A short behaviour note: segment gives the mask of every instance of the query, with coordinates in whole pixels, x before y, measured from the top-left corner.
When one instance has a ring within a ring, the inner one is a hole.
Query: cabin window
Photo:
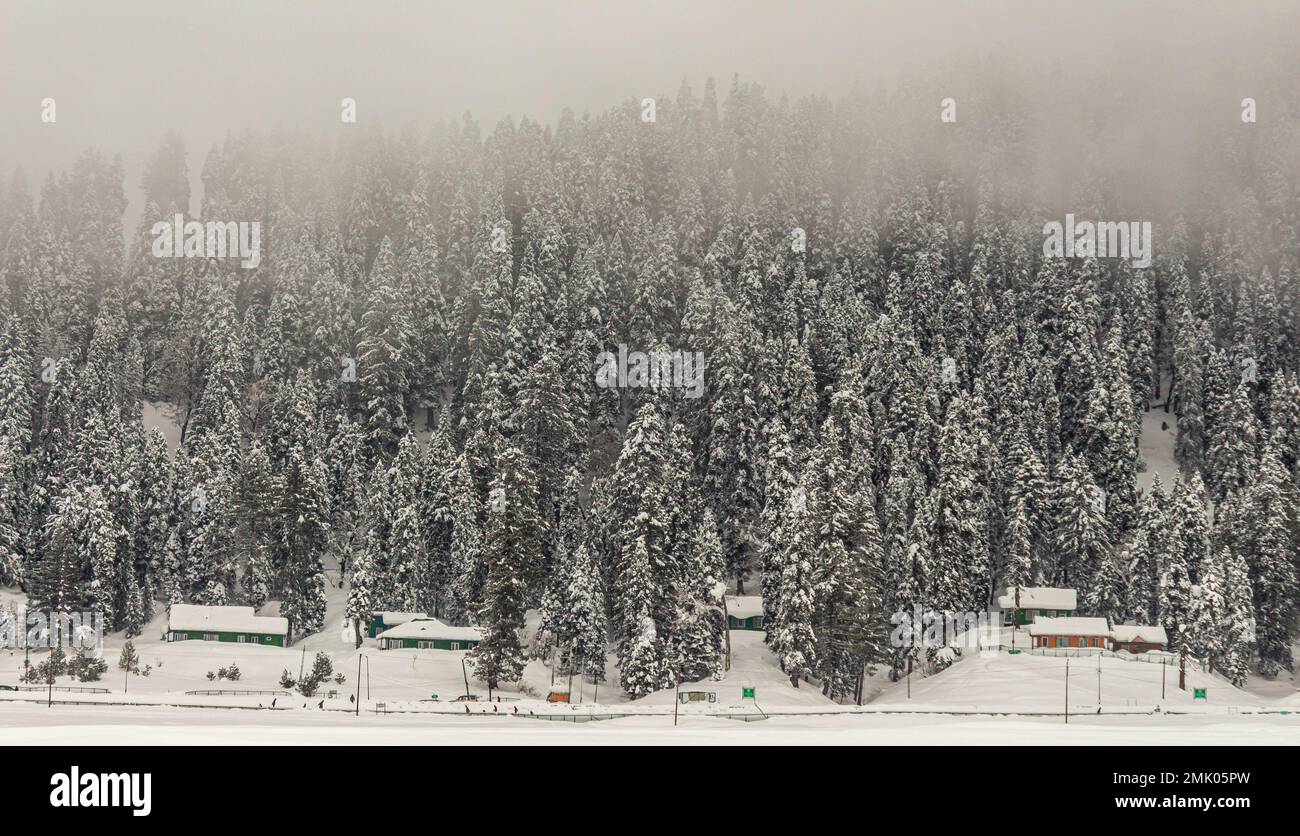
[[[1056,637],[1056,647],[1060,648],[1064,648],[1069,646],[1069,641],[1067,637]]]
[[[260,637],[258,636],[251,636],[251,643],[256,644],[260,644]]]
[[[219,635],[215,633],[209,633],[204,635],[204,640],[209,641],[219,641]]]
[[[460,642],[450,642],[450,650],[456,651],[461,649]]]
[[[433,641],[417,641],[417,649],[433,649],[435,645]]]

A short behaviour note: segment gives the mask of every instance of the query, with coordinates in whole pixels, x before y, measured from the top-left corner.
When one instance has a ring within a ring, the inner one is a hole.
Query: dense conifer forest
[[[291,129],[233,134],[209,150],[161,136],[139,182],[127,182],[118,149],[92,150],[37,184],[15,166],[0,177],[0,582],[21,588],[38,608],[100,611],[110,629],[136,636],[169,603],[277,605],[295,640],[323,628],[327,588],[343,588],[352,618],[378,610],[422,611],[484,632],[470,659],[483,680],[512,683],[535,653],[636,696],[718,672],[724,654],[720,590],[762,595],[769,643],[792,682],[850,701],[865,675],[944,666],[946,655],[888,643],[895,611],[980,612],[1009,584],[1075,587],[1082,613],[1166,626],[1172,647],[1236,682],[1293,668],[1300,540],[1300,116],[1277,103],[1269,118],[1246,126],[1230,101],[1218,123],[1185,138],[1178,158],[1118,156],[1113,139],[1124,112],[1080,96],[1065,161],[1043,150],[1064,130],[987,66],[962,78],[954,122],[940,119],[941,91],[917,82],[835,98],[776,99],[743,79],[682,86],[677,95],[591,113],[479,125],[471,116],[428,130],[386,130],[363,121],[328,137]],[[1153,261],[1044,255],[1044,224],[1077,219],[1151,222]],[[186,219],[260,223],[261,259],[157,257],[155,223]],[[630,370],[613,385],[597,385],[601,353],[703,356],[702,387]],[[1141,428],[1151,411],[1176,430],[1177,478],[1142,481]],[[128,189],[144,195],[138,219],[127,217]],[[1146,168],[1162,174],[1160,190],[1139,188]]]

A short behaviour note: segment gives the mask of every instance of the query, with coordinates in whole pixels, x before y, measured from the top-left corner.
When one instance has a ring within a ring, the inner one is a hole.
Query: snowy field
[[[815,687],[792,688],[778,670],[758,633],[733,633],[733,669],[722,682],[706,684],[718,692],[718,703],[679,706],[679,726],[673,727],[674,697],[670,690],[630,703],[611,685],[574,687],[574,705],[551,705],[522,691],[504,691],[502,702],[465,705],[451,700],[465,689],[459,653],[432,651],[380,651],[364,646],[361,714],[354,714],[356,651],[344,650],[330,654],[350,678],[334,697],[290,695],[258,695],[193,695],[185,691],[219,687],[275,690],[279,671],[302,660],[301,650],[191,642],[147,646],[141,660],[164,666],[149,678],[133,677],[124,693],[120,671],[95,684],[109,688],[108,694],[55,693],[48,708],[44,691],[0,692],[0,745],[191,744],[658,744],[709,745],[863,744],[904,745],[1026,743],[1052,745],[1300,744],[1300,702],[1292,688],[1278,697],[1233,688],[1217,677],[1191,670],[1186,692],[1178,690],[1176,668],[1109,657],[1070,658],[1070,723],[1064,721],[1066,659],[1041,656],[969,653],[943,673],[906,683],[869,679],[872,700],[861,707],[831,703]],[[202,672],[235,660],[246,673],[239,683],[209,684]],[[537,692],[550,677],[544,665],[533,661],[524,688]],[[1208,700],[1192,700],[1191,688],[1207,688]],[[757,700],[741,699],[744,687],[755,688]],[[370,663],[370,698],[366,697],[366,662]],[[471,678],[471,692],[484,693]]]
[[[776,718],[752,723],[716,718],[686,717],[674,728],[671,716],[631,718],[576,724],[512,717],[475,718],[398,715],[357,717],[309,711],[260,712],[187,709],[98,708],[0,704],[0,745],[71,745],[138,744],[185,745],[312,744],[331,745],[938,745],[946,744],[1111,745],[1295,745],[1300,744],[1300,716],[1235,716],[1075,717],[1066,725],[1061,719],[1003,718],[906,715],[856,715]]]

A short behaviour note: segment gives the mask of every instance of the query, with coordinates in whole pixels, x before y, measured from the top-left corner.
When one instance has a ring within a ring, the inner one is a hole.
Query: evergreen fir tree
[[[498,507],[490,508],[483,540],[483,559],[487,567],[485,598],[479,621],[484,625],[484,638],[470,653],[477,676],[487,682],[490,689],[498,688],[500,682],[513,682],[519,680],[524,663],[518,631],[523,627],[526,595],[525,567],[539,559],[540,547],[537,514],[537,488],[533,475],[526,466],[524,452],[511,446],[499,458],[492,489]]]

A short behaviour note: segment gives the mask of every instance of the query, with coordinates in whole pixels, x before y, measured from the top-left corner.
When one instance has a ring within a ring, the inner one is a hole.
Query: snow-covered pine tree
[[[790,679],[792,686],[797,688],[800,681],[811,677],[816,666],[817,637],[813,625],[816,602],[815,582],[816,536],[807,502],[793,502],[788,504],[782,527],[784,540],[780,563],[782,567],[781,583],[778,589],[777,622],[771,644],[779,659],[783,671]]]
[[[1067,451],[1057,474],[1056,521],[1054,530],[1055,560],[1053,575],[1055,585],[1083,590],[1086,599],[1093,581],[1111,548],[1111,533],[1106,522],[1104,495],[1092,479],[1092,475],[1079,457]]]
[[[387,494],[386,507],[392,515],[388,518],[385,571],[388,575],[389,593],[384,605],[405,612],[426,612],[432,609],[434,596],[425,549],[425,540],[419,506],[422,451],[413,433],[408,433],[399,441],[397,454],[392,460],[385,483]]]
[[[1004,543],[1005,550],[999,586],[1030,586],[1034,573],[1034,543],[1024,497],[1018,497],[1012,501],[1012,507],[1008,517],[1007,531]]]
[[[661,642],[660,625],[654,621],[654,603],[659,600],[662,579],[656,576],[656,569],[667,565],[664,554],[665,488],[664,426],[653,398],[647,397],[627,431],[622,450],[615,466],[612,501],[618,522],[614,608],[622,684],[629,696],[637,697],[666,686],[668,673],[662,658],[663,649],[657,643],[647,648],[647,642]]]
[[[982,428],[982,407],[977,398],[962,391],[950,403],[939,446],[939,475],[935,489],[937,522],[929,578],[929,602],[938,612],[980,611],[989,603],[991,591],[990,562],[987,534],[987,511],[983,459],[988,439]]]
[[[817,637],[816,670],[825,694],[838,701],[858,697],[866,666],[882,658],[885,619],[882,580],[884,575],[883,544],[875,504],[872,478],[875,452],[867,411],[860,395],[856,375],[847,375],[847,383],[832,397],[831,412],[821,428],[821,437],[811,469],[812,487],[808,512],[815,545],[814,578],[815,607],[814,628]]]
[[[1247,560],[1224,547],[1220,552],[1219,561],[1222,568],[1224,608],[1220,639],[1221,647],[1217,667],[1218,671],[1240,688],[1246,683],[1256,639],[1256,627]]]
[[[1160,623],[1160,586],[1164,569],[1162,561],[1166,551],[1168,500],[1159,473],[1154,475],[1151,490],[1140,499],[1137,524],[1121,548],[1130,581],[1126,610],[1138,623],[1153,624]]]
[[[399,278],[391,241],[386,238],[382,241],[369,281],[369,293],[357,333],[357,381],[359,385],[365,431],[372,455],[385,456],[393,454],[401,437],[408,428],[407,400],[412,388],[412,344],[414,336],[410,315],[410,301],[399,292]]]
[[[767,431],[764,503],[759,522],[760,589],[764,612],[764,624],[776,625],[776,609],[783,570],[779,560],[784,552],[783,533],[780,526],[792,501],[807,501],[806,496],[796,494],[800,490],[792,446],[783,420],[779,417],[767,425]],[[768,631],[766,640],[771,641],[772,632]]]
[[[738,593],[742,593],[751,568],[751,535],[761,508],[761,447],[762,435],[757,406],[752,395],[756,387],[750,365],[751,347],[758,342],[750,316],[742,311],[732,311],[723,320],[723,331],[718,349],[710,359],[711,376],[710,391],[715,393],[710,406],[705,494],[717,503],[716,510],[729,571],[735,579]]]
[[[492,498],[482,545],[487,572],[484,603],[479,619],[484,629],[484,638],[469,654],[477,676],[494,689],[502,682],[518,681],[525,663],[518,633],[523,626],[526,602],[526,575],[528,567],[540,561],[540,527],[537,515],[537,484],[522,450],[511,446],[499,456],[491,489]]]
[[[361,647],[364,631],[369,623],[376,608],[375,591],[375,576],[372,560],[372,552],[363,546],[358,552],[352,564],[345,609],[345,617],[353,626],[355,647]]]
[[[1204,346],[1207,338],[1204,332],[1204,324],[1187,308],[1179,314],[1175,331],[1175,378],[1171,395],[1174,402],[1178,430],[1174,455],[1185,473],[1192,469],[1199,470],[1203,466],[1205,449],[1204,384]]]
[[[446,615],[453,623],[465,624],[477,616],[482,604],[486,572],[482,551],[481,509],[467,455],[461,454],[456,461],[453,479],[452,508],[452,536],[450,556],[450,575],[446,604]]]
[[[454,521],[453,507],[455,503],[452,494],[455,460],[455,451],[451,440],[450,413],[444,408],[430,436],[421,466],[419,507],[420,527],[424,537],[424,547],[428,565],[428,578],[432,599],[433,615],[441,617],[445,613],[449,586],[453,579],[452,548]]]
[[[1215,672],[1219,670],[1219,661],[1224,651],[1227,616],[1225,594],[1226,580],[1222,554],[1210,548],[1206,553],[1198,573],[1198,582],[1192,586],[1188,622],[1182,638],[1191,658],[1195,658],[1206,671]]]
[[[722,547],[712,510],[706,507],[701,514],[690,546],[684,604],[686,623],[681,642],[682,652],[681,669],[684,680],[695,681],[711,677],[720,677],[724,666],[726,627],[723,615],[725,564]]]
[[[1288,492],[1295,489],[1282,465],[1279,440],[1276,435],[1265,450],[1256,480],[1249,493],[1252,547],[1250,573],[1254,594],[1253,603],[1257,629],[1258,670],[1262,676],[1274,677],[1282,670],[1293,670],[1292,639],[1296,625],[1297,597],[1300,593],[1296,568],[1297,544],[1288,528]]]
[[[1204,510],[1198,501],[1197,492],[1181,479],[1175,487],[1168,516],[1169,523],[1161,561],[1163,568],[1160,584],[1159,615],[1168,635],[1170,651],[1180,651],[1190,644],[1182,635],[1190,627],[1191,617],[1193,576],[1188,564],[1200,565],[1208,548],[1208,542],[1200,537],[1200,523],[1203,519]],[[1194,476],[1199,487],[1199,477]]]
[[[1259,464],[1260,429],[1249,394],[1247,383],[1241,382],[1235,388],[1221,415],[1217,418],[1210,436],[1206,465],[1207,481],[1216,500],[1222,500],[1229,491],[1243,489],[1252,481]]]
[[[281,577],[282,595],[281,614],[289,620],[290,639],[319,631],[324,624],[326,604],[323,558],[328,536],[327,501],[327,477],[317,452],[296,443],[290,450],[279,480],[281,491],[276,520],[278,561],[283,573]]]
[[[107,506],[100,486],[81,488],[69,485],[56,500],[45,526],[42,558],[33,577],[31,601],[36,608],[59,612],[68,612],[88,607],[102,614],[106,624],[114,623],[113,603],[119,576],[117,540],[121,533]]]
[[[1128,612],[1130,581],[1122,550],[1108,548],[1103,553],[1097,570],[1090,580],[1085,601],[1089,614],[1107,618],[1114,623],[1122,622]]]

